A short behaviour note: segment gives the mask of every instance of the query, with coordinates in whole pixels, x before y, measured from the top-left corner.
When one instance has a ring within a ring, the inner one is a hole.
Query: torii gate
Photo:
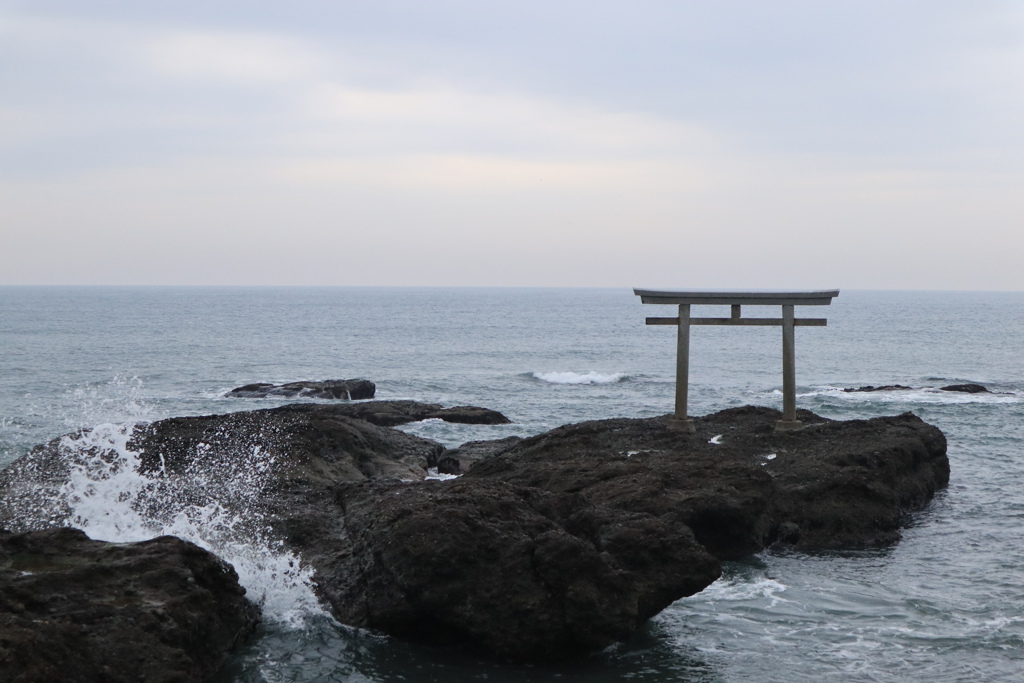
[[[689,348],[689,330],[691,325],[745,325],[782,327],[783,364],[783,415],[776,425],[776,432],[798,429],[802,425],[796,418],[796,398],[794,332],[794,326],[827,326],[827,318],[794,318],[794,305],[830,305],[832,298],[838,296],[839,290],[793,292],[747,292],[665,291],[634,289],[643,304],[669,304],[678,305],[679,316],[675,318],[646,318],[647,325],[678,325],[675,414],[671,424],[673,428],[692,433],[696,430],[694,424],[687,414]],[[691,305],[731,305],[731,318],[691,318]],[[781,305],[782,318],[741,318],[742,305]]]

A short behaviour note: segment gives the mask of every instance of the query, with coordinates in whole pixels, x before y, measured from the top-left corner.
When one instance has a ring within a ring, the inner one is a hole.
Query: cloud
[[[418,191],[429,190],[460,194],[473,193],[521,194],[525,191],[613,192],[623,193],[666,191],[684,193],[712,186],[711,177],[698,165],[690,166],[677,162],[639,161],[612,161],[570,162],[551,160],[525,160],[520,158],[477,155],[415,155],[383,159],[352,159],[346,158],[319,160],[302,159],[283,164],[277,174],[285,182],[316,187],[356,186]]]
[[[21,38],[5,48],[23,60],[41,62],[52,58],[51,49],[60,52],[59,80],[26,82],[22,90],[8,93],[6,110],[45,122],[49,138],[21,139],[19,152],[6,165],[10,173],[79,173],[131,164],[180,163],[181,159],[231,156],[258,159],[276,157],[293,166],[305,155],[307,168],[337,166],[341,157],[356,159],[426,156],[463,160],[479,155],[479,168],[496,169],[494,159],[504,157],[507,168],[553,163],[551,178],[571,167],[668,158],[680,154],[708,157],[719,152],[720,134],[707,127],[623,107],[600,106],[568,96],[559,98],[515,90],[495,84],[460,83],[426,75],[397,82],[366,81],[368,75],[384,70],[377,59],[309,39],[269,32],[171,30],[156,26],[21,17],[7,23]],[[490,172],[474,179],[508,177]],[[464,177],[460,173],[444,172],[444,178]]]
[[[989,14],[969,37],[948,46],[938,19],[902,42],[915,7],[901,5],[891,25],[870,33],[878,18],[851,5],[836,15],[825,6],[786,2],[779,11],[767,5],[740,20],[704,4],[695,23],[673,24],[691,5],[660,3],[658,12],[547,16],[503,9],[514,28],[495,20],[483,4],[471,16],[435,16],[430,32],[406,16],[397,34],[381,9],[366,33],[365,17],[316,28],[227,15],[212,23],[183,15],[171,21],[128,19],[0,14],[0,272],[7,282],[132,282],[250,284],[465,284],[940,287],[947,281],[966,287],[1024,288],[1024,277],[1014,260],[1024,247],[1019,87],[1024,62],[1016,22],[995,40]],[[473,32],[474,22],[487,23],[486,39]],[[842,33],[845,18],[860,21]]]
[[[715,145],[714,134],[697,126],[637,112],[616,111],[570,101],[559,101],[507,91],[472,91],[449,84],[431,84],[391,90],[356,88],[343,83],[321,83],[307,90],[302,100],[302,112],[309,120],[323,122],[327,131],[357,130],[362,135],[373,135],[374,142],[387,150],[389,137],[401,144],[435,149],[442,145],[453,151],[487,148],[491,153],[496,149],[519,155],[558,151],[588,155],[661,156],[679,152],[682,146],[705,154]]]
[[[152,37],[147,46],[148,57],[158,72],[176,77],[242,84],[279,84],[305,80],[315,73],[323,61],[323,56],[315,48],[304,42],[279,36],[224,32],[176,32],[169,35],[159,35]]]

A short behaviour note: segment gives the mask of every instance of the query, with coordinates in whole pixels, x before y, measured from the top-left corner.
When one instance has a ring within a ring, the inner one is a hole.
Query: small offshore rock
[[[870,385],[855,388],[844,388],[843,392],[868,392],[887,391],[908,390],[912,390],[913,387],[897,384],[895,385],[874,386]]]
[[[993,393],[983,385],[972,383],[967,383],[965,384],[958,384],[941,387],[940,390],[944,391],[975,394],[976,393]]]
[[[68,683],[158,681],[207,681],[217,672],[229,651],[254,630],[259,618],[259,609],[247,600],[233,568],[207,551],[178,538],[166,536],[139,543],[109,543],[91,540],[80,530],[58,528],[18,534],[0,530],[0,681],[60,681]]]
[[[263,383],[248,384],[234,389],[226,393],[224,397],[251,398],[263,398],[270,397],[291,398],[295,397],[306,398],[349,400],[372,399],[375,395],[375,383],[365,379],[348,379],[346,380],[302,381],[278,385]]]

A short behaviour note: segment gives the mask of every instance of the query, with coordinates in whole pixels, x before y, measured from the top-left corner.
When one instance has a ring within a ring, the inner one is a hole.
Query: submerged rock
[[[974,383],[966,383],[946,386],[939,388],[943,391],[966,393],[974,394],[977,393],[991,393],[989,389],[982,385]]]
[[[225,394],[226,397],[249,398],[282,397],[287,398],[299,397],[310,398],[355,400],[372,399],[375,394],[375,383],[364,379],[348,379],[346,380],[302,381],[276,385],[265,383],[258,383],[246,385],[233,389]]]
[[[973,393],[993,393],[983,385],[973,383],[965,383],[945,386],[938,389],[944,391],[975,394]],[[912,386],[896,385],[874,386],[869,385],[856,388],[846,388],[842,390],[845,392],[869,392],[884,391],[913,390]]]
[[[212,497],[223,507],[241,506],[313,569],[317,592],[341,622],[418,640],[474,646],[505,658],[524,661],[549,660],[593,651],[623,639],[673,601],[698,592],[720,576],[720,561],[745,557],[778,542],[803,550],[865,547],[895,542],[907,513],[921,509],[949,479],[943,433],[912,415],[837,422],[800,410],[801,430],[775,434],[779,411],[749,406],[695,418],[696,434],[671,430],[668,417],[606,420],[569,425],[530,438],[471,443],[447,452],[437,443],[379,425],[437,410],[399,401],[356,404],[302,404],[255,412],[160,421],[137,431],[129,445],[139,451],[140,470],[161,480],[208,478],[214,483],[194,495]],[[25,481],[53,482],[44,449],[35,453],[37,466],[22,463],[0,477],[0,495],[32,489]],[[262,477],[258,495],[231,496],[231,478],[258,471]],[[466,474],[452,481],[424,481],[427,466],[447,461]]]
[[[116,544],[91,540],[81,531],[63,528],[19,534],[0,531],[0,680],[32,682],[55,681],[79,682],[206,681],[219,669],[228,651],[255,628],[259,609],[244,598],[245,593],[232,567],[196,545],[167,536],[140,543]]]
[[[868,392],[887,391],[908,390],[912,390],[912,387],[903,385],[895,384],[897,385],[889,385],[877,386],[869,385],[856,388],[846,388],[842,390],[847,393],[854,392]]]

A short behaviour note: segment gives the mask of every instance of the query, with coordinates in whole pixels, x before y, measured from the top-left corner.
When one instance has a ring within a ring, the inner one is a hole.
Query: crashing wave
[[[534,378],[548,383],[574,385],[605,384],[616,383],[629,377],[624,373],[601,373],[594,371],[583,373],[567,371],[562,372],[535,372],[531,374]]]

